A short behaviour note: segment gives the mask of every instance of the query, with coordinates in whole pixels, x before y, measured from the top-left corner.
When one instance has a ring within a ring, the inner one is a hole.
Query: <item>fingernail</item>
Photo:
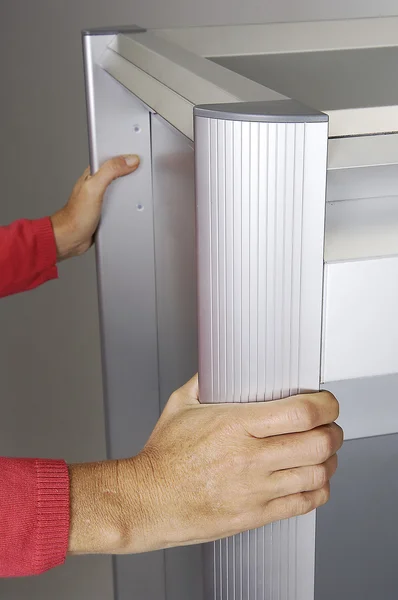
[[[138,166],[140,162],[140,160],[138,156],[136,155],[126,155],[125,157],[124,155],[125,161],[127,166],[131,167]]]

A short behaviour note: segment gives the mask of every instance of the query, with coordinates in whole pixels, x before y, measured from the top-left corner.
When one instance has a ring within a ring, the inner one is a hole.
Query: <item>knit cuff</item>
[[[32,221],[32,232],[35,236],[37,247],[37,263],[38,267],[37,272],[41,272],[50,269],[56,269],[57,257],[57,252],[55,238],[50,217],[45,217],[43,218]]]
[[[37,519],[36,540],[33,570],[38,574],[61,564],[65,561],[68,545],[70,517],[69,512],[69,474],[67,465],[64,461],[44,460],[35,460],[37,491],[36,505],[37,513]]]

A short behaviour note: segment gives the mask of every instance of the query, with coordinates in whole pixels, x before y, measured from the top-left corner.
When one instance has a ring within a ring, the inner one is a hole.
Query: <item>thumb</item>
[[[167,404],[168,411],[172,411],[178,410],[185,406],[190,405],[199,405],[199,400],[198,377],[196,374],[192,379],[172,394]]]
[[[104,193],[106,189],[110,184],[113,181],[118,178],[129,174],[135,171],[138,167],[140,163],[140,158],[136,155],[126,155],[113,158],[105,162],[93,176],[91,180],[99,193]]]
[[[187,401],[191,401],[189,403],[197,404],[199,401],[199,391],[198,374],[194,374],[196,375],[190,379],[190,380],[181,387],[179,391],[184,395]]]

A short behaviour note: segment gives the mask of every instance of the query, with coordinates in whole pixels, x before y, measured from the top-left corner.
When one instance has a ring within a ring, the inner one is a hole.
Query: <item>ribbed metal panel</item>
[[[327,123],[264,123],[235,121],[197,117],[195,126],[196,162],[199,311],[199,370],[201,402],[245,402],[278,399],[301,391],[319,389],[321,328],[324,216],[327,134]],[[309,600],[313,599],[315,518],[314,514],[275,524],[205,546],[206,600]]]

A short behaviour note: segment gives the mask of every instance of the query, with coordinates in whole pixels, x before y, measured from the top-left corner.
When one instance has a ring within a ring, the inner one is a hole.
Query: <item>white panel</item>
[[[398,318],[396,318],[398,303],[398,257],[325,264],[324,316],[322,382],[398,373]]]
[[[320,363],[327,123],[261,123],[201,118],[196,118],[196,155],[199,309],[199,369],[201,400],[205,402],[243,402],[276,399],[305,390],[318,390],[320,377]],[[276,523],[265,528],[209,545],[205,552],[207,598],[218,600],[310,600],[313,596],[314,574],[315,514]]]
[[[378,199],[376,198],[391,196],[398,196],[398,163],[389,165],[331,170],[328,171],[327,192],[327,202],[370,198]],[[375,138],[378,136],[370,136]]]
[[[361,167],[369,167],[386,165],[390,165],[398,163],[398,134],[362,137],[353,137],[346,139],[333,139],[329,141],[328,150],[328,170],[349,169]]]
[[[363,258],[370,258],[385,257],[391,255],[398,255],[398,195],[384,198],[371,198],[327,203],[326,212],[325,262],[330,262]]]
[[[360,136],[389,133],[398,131],[398,105],[389,106],[345,109],[339,110],[323,110],[329,117],[330,121],[329,136],[333,138],[353,136]],[[396,98],[392,98],[390,102],[395,102]]]

